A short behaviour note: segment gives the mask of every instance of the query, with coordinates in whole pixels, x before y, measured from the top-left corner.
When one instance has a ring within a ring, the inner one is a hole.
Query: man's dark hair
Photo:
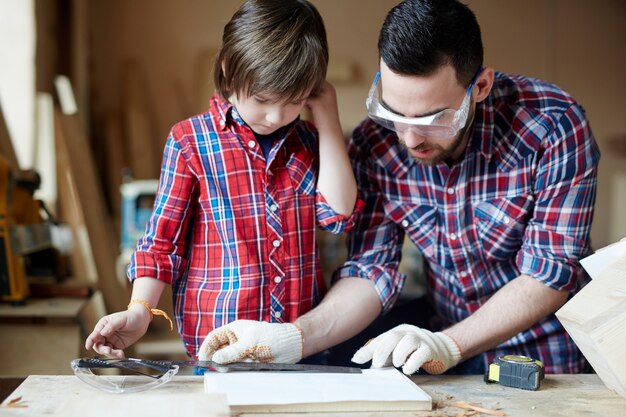
[[[260,93],[271,93],[284,100],[303,99],[309,94],[314,95],[320,91],[325,79],[328,61],[328,47],[325,29],[322,18],[316,8],[306,0],[248,0],[243,4],[224,28],[222,46],[217,56],[214,68],[214,80],[216,89],[221,96],[227,99],[232,93],[250,96]]]
[[[455,0],[406,0],[396,6],[388,13],[380,33],[378,44],[380,58],[394,72],[405,75],[429,75],[445,64],[450,64],[454,67],[458,81],[463,85],[469,85],[477,70],[482,66],[483,50],[480,28],[473,12],[465,5]]]

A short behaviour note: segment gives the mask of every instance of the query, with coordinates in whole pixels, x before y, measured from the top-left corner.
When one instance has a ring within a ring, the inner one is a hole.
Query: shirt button
[[[404,220],[401,222],[402,226],[406,228],[407,226],[408,228],[409,224],[408,220],[404,219],[406,220]]]
[[[508,216],[504,216],[503,221],[505,224],[509,224],[510,222],[510,218]]]
[[[447,191],[447,193],[451,195],[454,194],[454,189],[452,188],[448,188]]]
[[[276,248],[278,248],[280,245],[280,241],[278,240],[274,240],[272,243],[272,245]]]
[[[279,312],[275,312],[274,316],[276,317],[274,318],[280,319],[282,316],[283,315]]]
[[[273,204],[270,206],[270,210],[273,212],[275,212],[278,208],[279,207],[275,204]]]
[[[457,235],[453,233],[449,235],[449,237],[451,240],[455,240],[457,239]]]
[[[464,278],[467,277],[468,273],[466,271],[462,271],[460,274],[460,276]]]
[[[255,147],[255,141],[251,140],[247,143],[248,147],[253,148]]]
[[[278,276],[274,277],[274,282],[277,284],[281,282],[282,280],[282,278]]]

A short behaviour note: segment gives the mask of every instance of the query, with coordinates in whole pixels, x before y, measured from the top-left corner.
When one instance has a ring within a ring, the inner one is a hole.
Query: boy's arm
[[[347,153],[343,132],[340,124],[335,89],[330,83],[326,82],[320,94],[307,100],[313,116],[314,122],[319,134],[319,148],[320,162],[318,178],[318,189],[334,211],[346,216],[350,216],[354,209],[357,195],[357,187]]]
[[[123,349],[133,344],[145,334],[152,316],[147,307],[140,303],[131,303],[127,310],[118,312],[105,316],[99,320],[91,334],[86,339],[85,346],[87,350],[93,349],[97,353],[110,357],[124,358]],[[152,308],[156,308],[166,282],[147,277],[134,279],[131,300],[140,300],[146,303]]]

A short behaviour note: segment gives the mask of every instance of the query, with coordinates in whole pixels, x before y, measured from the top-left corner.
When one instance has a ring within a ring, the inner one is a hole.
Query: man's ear
[[[492,88],[494,81],[494,69],[490,67],[485,67],[482,71],[478,76],[474,86],[473,91],[474,98],[476,102],[480,102],[484,100],[489,94]]]

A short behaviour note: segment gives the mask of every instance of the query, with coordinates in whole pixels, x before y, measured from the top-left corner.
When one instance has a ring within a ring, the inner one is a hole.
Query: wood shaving
[[[505,412],[497,410],[485,408],[472,404],[463,401],[459,401],[454,404],[454,406],[461,408],[473,410],[480,413],[491,415],[499,417],[502,417],[507,415]]]
[[[27,408],[28,406],[22,401],[22,397],[18,397],[11,400],[5,404],[0,404],[0,408]]]

